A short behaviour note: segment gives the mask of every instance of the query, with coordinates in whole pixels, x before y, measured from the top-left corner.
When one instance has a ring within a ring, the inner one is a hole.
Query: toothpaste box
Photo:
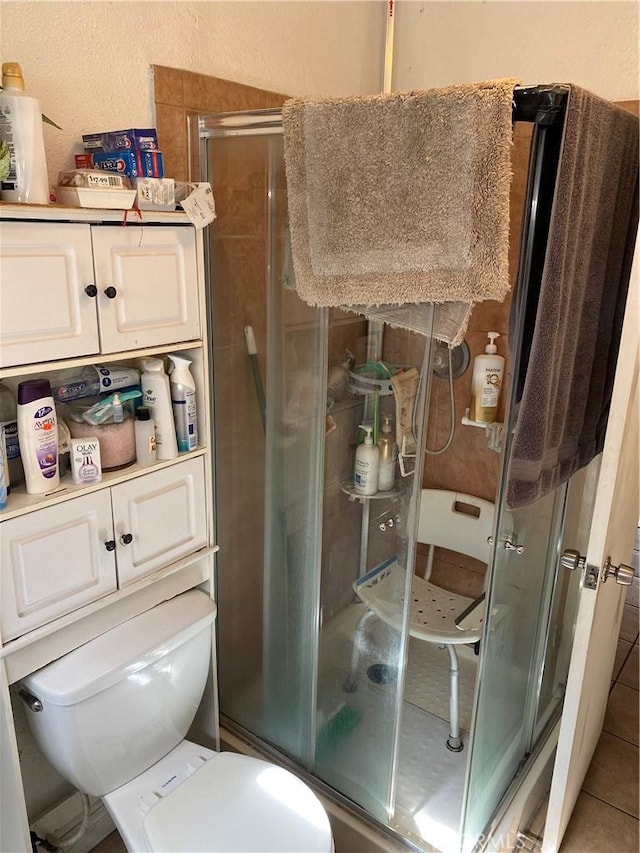
[[[109,152],[123,150],[158,150],[157,133],[155,127],[145,129],[129,129],[82,135],[84,150],[90,152]]]
[[[146,150],[140,151],[97,152],[90,154],[76,155],[76,168],[87,168],[100,169],[121,174],[125,174],[133,178],[142,177],[149,177],[162,178],[164,174],[163,160],[162,153],[158,151]],[[88,157],[91,161],[91,165],[86,165]]]

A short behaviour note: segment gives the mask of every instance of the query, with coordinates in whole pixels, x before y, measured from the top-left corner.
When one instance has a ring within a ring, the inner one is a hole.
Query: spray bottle
[[[371,496],[376,494],[378,487],[379,448],[374,444],[372,434],[373,427],[369,425],[360,425],[359,429],[364,429],[365,435],[364,443],[358,445],[355,458],[354,490],[358,495]]]
[[[174,365],[170,373],[170,386],[173,411],[178,446],[178,450],[182,452],[195,450],[198,444],[197,423],[196,385],[189,369],[192,360],[170,353],[168,357]]]

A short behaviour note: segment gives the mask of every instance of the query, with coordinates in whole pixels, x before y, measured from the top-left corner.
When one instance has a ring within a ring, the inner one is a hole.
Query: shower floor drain
[[[388,684],[397,681],[397,670],[385,664],[372,664],[367,670],[367,676],[370,681],[377,684]]]

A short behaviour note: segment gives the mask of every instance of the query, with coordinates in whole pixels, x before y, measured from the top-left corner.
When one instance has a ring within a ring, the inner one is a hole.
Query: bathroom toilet
[[[332,853],[333,843],[327,813],[311,789],[289,771],[264,761],[233,753],[219,753],[184,739],[203,695],[209,669],[215,606],[206,594],[195,589],[161,604],[98,637],[23,679],[21,685],[28,704],[28,718],[33,734],[47,757],[63,776],[85,793],[102,798],[129,851],[205,851],[215,853],[242,851]]]

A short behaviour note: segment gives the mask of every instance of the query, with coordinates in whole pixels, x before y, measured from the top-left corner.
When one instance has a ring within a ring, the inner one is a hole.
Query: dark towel
[[[571,86],[544,268],[529,361],[509,459],[506,505],[513,510],[536,502],[589,463],[603,448],[638,222],[638,117],[580,88]]]

